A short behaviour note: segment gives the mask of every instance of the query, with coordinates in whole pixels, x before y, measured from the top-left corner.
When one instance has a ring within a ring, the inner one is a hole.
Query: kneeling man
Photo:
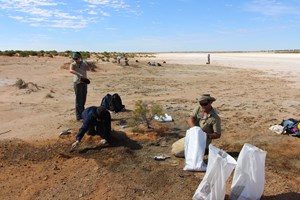
[[[103,138],[100,143],[101,145],[106,144],[111,142],[111,117],[110,113],[105,107],[101,106],[97,107],[96,106],[92,106],[85,109],[82,114],[83,124],[79,130],[78,134],[76,136],[76,140],[72,145],[71,151],[72,150],[73,150],[78,146],[79,146],[81,140],[86,132],[89,132],[86,134],[91,135],[99,135]]]

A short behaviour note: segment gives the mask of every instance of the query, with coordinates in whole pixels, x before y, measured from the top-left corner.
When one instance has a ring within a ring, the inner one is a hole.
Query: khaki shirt
[[[221,120],[217,113],[215,109],[213,107],[212,109],[207,116],[207,117],[204,118],[202,112],[201,106],[198,106],[198,107],[194,109],[190,116],[195,117],[196,121],[196,125],[201,127],[201,128],[207,135],[211,134],[215,132],[217,133],[221,133]],[[211,142],[212,139],[208,139],[208,136],[207,139],[207,145],[205,146],[209,147],[208,146]]]

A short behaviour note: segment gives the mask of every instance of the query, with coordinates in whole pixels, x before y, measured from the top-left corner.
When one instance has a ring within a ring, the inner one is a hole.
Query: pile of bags
[[[292,136],[296,137],[300,137],[300,121],[296,119],[290,118],[289,119],[281,120],[283,121],[279,124],[274,125],[269,128],[270,130],[279,134],[290,134]]]

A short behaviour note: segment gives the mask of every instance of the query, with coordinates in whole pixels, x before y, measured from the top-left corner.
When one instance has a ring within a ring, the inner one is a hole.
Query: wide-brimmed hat
[[[200,101],[207,100],[212,102],[216,100],[214,97],[210,96],[210,94],[203,94],[198,98],[195,99],[200,102]]]

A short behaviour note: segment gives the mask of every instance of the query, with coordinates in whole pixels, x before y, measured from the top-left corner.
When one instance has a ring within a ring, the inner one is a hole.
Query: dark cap
[[[107,109],[103,106],[101,106],[97,107],[94,111],[94,116],[98,119],[102,118],[106,110]]]

